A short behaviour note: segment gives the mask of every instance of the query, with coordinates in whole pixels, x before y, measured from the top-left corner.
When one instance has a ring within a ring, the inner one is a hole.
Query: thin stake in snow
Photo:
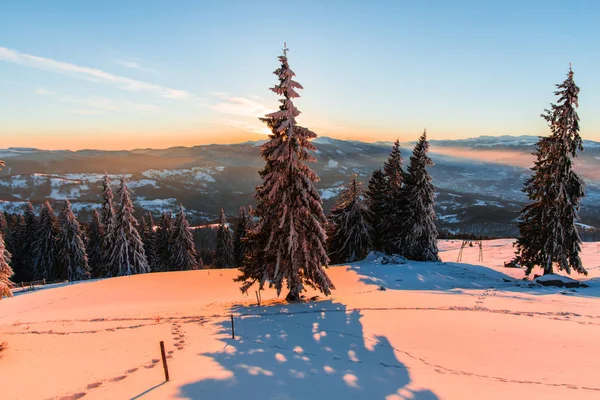
[[[165,380],[168,381],[170,380],[169,375],[168,369],[167,360],[165,352],[164,341],[160,341],[160,346],[162,359],[165,376]]]
[[[232,339],[235,339],[234,321],[234,319],[233,314],[231,314],[231,325]]]

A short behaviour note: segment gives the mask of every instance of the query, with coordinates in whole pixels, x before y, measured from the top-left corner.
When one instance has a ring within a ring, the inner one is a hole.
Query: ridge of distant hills
[[[57,202],[69,198],[83,219],[94,208],[99,206],[101,179],[105,171],[110,174],[116,185],[120,176],[126,175],[135,194],[136,207],[156,213],[173,210],[181,203],[186,207],[197,224],[214,219],[222,206],[228,215],[237,215],[238,208],[253,201],[254,188],[260,181],[257,171],[265,164],[259,154],[262,141],[223,145],[216,144],[162,149],[141,149],[116,151],[94,150],[42,150],[31,148],[0,149],[0,158],[6,161],[7,166],[0,174],[0,210],[19,211],[29,200],[35,204],[47,199]],[[476,138],[449,140],[431,140],[431,156],[436,165],[430,169],[437,192],[438,225],[442,229],[454,232],[466,232],[495,235],[515,234],[515,220],[526,199],[521,189],[525,180],[531,173],[528,168],[533,162],[532,152],[538,139],[534,136],[482,136]],[[322,179],[316,185],[320,191],[327,212],[351,173],[355,173],[366,183],[372,171],[382,166],[390,151],[392,142],[366,142],[320,137],[315,140],[317,162],[309,164]],[[587,196],[581,206],[582,228],[600,227],[600,142],[585,140],[584,150],[575,161],[575,168],[587,182]],[[402,153],[406,164],[412,151],[413,142],[402,143]]]

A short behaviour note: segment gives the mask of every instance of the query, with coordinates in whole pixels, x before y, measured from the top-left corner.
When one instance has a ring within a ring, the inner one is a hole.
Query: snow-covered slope
[[[195,399],[494,399],[498,398],[597,399],[600,392],[597,376],[600,365],[600,351],[596,343],[600,334],[600,243],[584,243],[583,262],[590,271],[589,288],[572,290],[539,287],[530,281],[522,281],[523,271],[501,267],[513,253],[510,240],[483,242],[484,263],[477,263],[478,248],[466,247],[462,264],[455,263],[461,242],[441,241],[443,263],[416,263],[382,264],[382,259],[373,257],[351,265],[331,267],[329,272],[337,288],[332,297],[308,303],[282,304],[269,289],[262,293],[262,306],[257,305],[254,291],[245,296],[232,281],[237,270],[208,270],[151,274],[64,285],[0,301],[0,339],[9,343],[0,360],[1,399],[94,399],[133,398],[156,399],[178,398]],[[165,341],[171,381],[164,383],[159,347],[159,341]],[[230,314],[234,315],[235,339],[231,338]]]

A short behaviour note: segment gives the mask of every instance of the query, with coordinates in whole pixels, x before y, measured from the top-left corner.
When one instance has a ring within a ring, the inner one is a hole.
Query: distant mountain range
[[[27,148],[12,148],[0,150],[0,158],[6,161],[7,167],[0,174],[0,210],[19,211],[29,200],[35,204],[47,199],[56,201],[69,198],[83,218],[94,208],[99,206],[101,179],[105,171],[110,174],[116,185],[119,176],[126,175],[135,194],[137,206],[155,213],[172,210],[181,203],[187,208],[196,225],[214,219],[222,206],[228,215],[237,215],[238,207],[252,202],[254,188],[260,181],[257,172],[264,164],[260,154],[260,142],[246,142],[241,144],[176,147],[165,149],[140,149],[129,151],[76,150],[49,151]],[[453,140],[431,140],[431,155],[436,165],[430,169],[437,192],[437,210],[440,228],[454,232],[470,232],[503,235],[515,233],[514,221],[526,199],[521,189],[534,159],[531,153],[538,138],[533,136],[483,136],[476,138]],[[315,140],[317,162],[310,165],[322,179],[317,183],[327,211],[351,173],[357,173],[366,184],[372,171],[382,166],[391,148],[391,142],[369,143],[321,137]],[[582,224],[589,227],[600,227],[600,142],[584,141],[585,151],[575,160],[576,170],[587,180],[587,196],[582,206]],[[402,152],[407,165],[414,143],[403,143]]]

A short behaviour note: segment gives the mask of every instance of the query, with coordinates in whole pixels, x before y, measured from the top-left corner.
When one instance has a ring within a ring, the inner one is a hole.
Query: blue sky
[[[600,51],[600,5],[593,1],[304,1],[300,2],[266,1],[0,1],[0,146],[34,146],[44,148],[134,148],[233,142],[257,139],[265,132],[257,117],[277,107],[276,97],[267,90],[277,80],[273,74],[284,41],[288,42],[290,64],[304,88],[297,103],[303,114],[298,121],[322,135],[365,140],[415,139],[426,126],[431,138],[461,138],[482,135],[544,135],[548,131],[539,115],[552,100],[553,85],[563,80],[572,61],[577,84],[581,87],[580,110],[582,133],[585,139],[600,140]]]

